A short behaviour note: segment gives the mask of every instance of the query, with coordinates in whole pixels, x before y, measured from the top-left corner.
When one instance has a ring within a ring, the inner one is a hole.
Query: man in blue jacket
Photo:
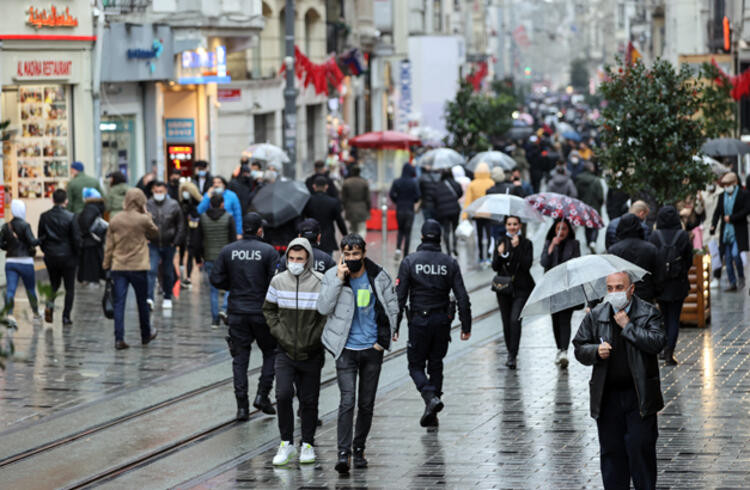
[[[242,209],[238,196],[232,191],[227,189],[227,182],[222,176],[213,176],[213,186],[205,193],[202,202],[197,206],[198,213],[202,214],[209,209],[211,196],[215,194],[219,194],[223,196],[224,200],[224,208],[233,218],[235,225],[237,237],[239,241],[242,237],[243,224]]]

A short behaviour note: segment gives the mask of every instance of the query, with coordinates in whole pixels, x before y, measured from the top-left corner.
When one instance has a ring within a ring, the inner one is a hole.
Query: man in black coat
[[[433,172],[430,167],[423,166],[421,175],[418,180],[419,189],[421,197],[421,207],[424,220],[431,219],[436,219],[435,208],[435,192],[440,180],[441,175],[439,171]]]
[[[192,180],[195,184],[202,195],[205,195],[210,190],[213,185],[213,179],[208,170],[208,161],[200,160],[195,163],[195,172]]]
[[[661,390],[657,355],[665,345],[666,341],[658,309],[638,297],[627,273],[619,272],[606,277],[607,293],[604,301],[587,313],[573,341],[576,357],[582,364],[593,367],[590,385],[590,414],[597,422],[600,446],[600,463],[604,489],[629,488],[631,479],[636,489],[656,489],[657,468],[656,443],[658,434],[656,413],[664,407]]]
[[[52,292],[56,293],[63,281],[65,289],[65,294],[63,314],[63,327],[73,324],[70,318],[74,300],[75,288],[75,275],[81,241],[81,235],[77,220],[74,214],[65,209],[67,202],[67,192],[62,189],[58,189],[53,192],[53,208],[41,215],[38,227],[38,237],[41,248],[44,253],[44,260],[50,280]],[[54,300],[48,300],[45,309],[45,321],[50,324],[53,320]]]
[[[729,285],[724,291],[734,291],[745,287],[744,269],[740,255],[741,251],[748,251],[748,233],[747,216],[750,212],[750,194],[738,186],[738,179],[736,173],[730,172],[723,176],[720,182],[725,191],[719,196],[716,209],[712,218],[710,232],[712,236],[716,230],[716,226],[720,221],[719,234],[720,250],[726,268]]]
[[[646,223],[646,220],[650,213],[650,209],[648,205],[645,201],[639,200],[634,202],[633,203],[627,212],[637,216],[641,221],[641,226],[644,231],[644,239],[648,239],[651,231]],[[610,221],[606,229],[605,240],[605,247],[608,251],[618,240],[617,233],[617,228],[623,215],[613,219],[610,216]]]
[[[307,178],[305,182],[306,185],[311,194],[315,192],[313,185],[317,177],[321,176],[325,179],[327,186],[325,193],[332,198],[339,199],[339,193],[333,181],[326,170],[324,161],[316,161],[314,164],[314,173]]]
[[[342,216],[342,206],[339,200],[327,194],[328,184],[325,175],[317,175],[313,182],[313,193],[303,211],[303,215],[308,218],[313,218],[317,220],[320,225],[321,232],[320,249],[331,255],[333,251],[338,249],[335,233],[334,222],[336,223],[342,235],[347,235],[347,228]]]
[[[654,276],[657,272],[658,256],[657,247],[644,239],[644,233],[641,220],[635,214],[629,213],[620,218],[617,228],[617,242],[608,249],[608,253],[618,256],[650,272],[640,281],[635,284],[635,292],[639,298],[650,303],[654,303],[656,293],[654,283]]]
[[[243,217],[248,212],[251,200],[254,195],[252,191],[254,184],[251,178],[251,170],[250,166],[246,164],[242,164],[240,168],[240,174],[232,178],[227,187],[227,188],[235,193],[239,200]]]

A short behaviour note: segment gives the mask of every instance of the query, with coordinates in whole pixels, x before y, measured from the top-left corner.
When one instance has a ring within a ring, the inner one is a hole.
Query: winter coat
[[[747,216],[750,212],[750,193],[739,187],[732,212],[730,216],[730,220],[734,226],[737,245],[740,252],[750,250],[748,246],[748,231]],[[725,225],[724,220],[724,196],[725,192],[719,195],[717,205],[712,218],[711,227],[711,235],[715,232],[717,223],[719,223],[719,240],[723,255],[724,243],[724,229]]]
[[[240,203],[241,211],[243,216],[247,213],[250,205],[251,199],[253,197],[252,190],[254,186],[250,177],[240,176],[238,177],[234,177],[229,183],[227,188],[236,194]]]
[[[210,208],[207,212],[200,216],[198,224],[198,232],[195,236],[196,240],[191,245],[191,250],[196,262],[200,263],[204,261],[215,261],[224,246],[235,241],[236,236],[233,218],[222,208]]]
[[[493,250],[492,269],[498,274],[510,276],[514,277],[513,282],[513,293],[515,297],[528,296],[535,287],[535,283],[530,273],[530,269],[533,262],[533,245],[531,241],[525,237],[521,236],[518,246],[514,248],[511,243],[511,238],[504,234],[500,239],[501,243],[505,243],[505,255],[501,256],[497,250],[498,243]]]
[[[97,218],[102,217],[105,209],[103,199],[99,198],[87,200],[81,213],[77,216],[78,226],[81,231],[82,242],[81,245],[83,248],[90,247],[96,247],[101,245],[100,241],[95,239],[89,230]]]
[[[81,245],[81,235],[76,216],[59,205],[55,205],[53,208],[43,213],[40,217],[38,227],[39,243],[42,251],[46,257],[61,259],[74,259],[78,257],[79,252]]]
[[[342,216],[342,207],[339,200],[330,196],[323,192],[317,192],[312,195],[303,211],[303,216],[307,218],[313,218],[317,220],[320,226],[321,232],[320,249],[330,254],[335,250],[338,250],[334,226],[335,222],[343,236],[347,234],[347,228]]]
[[[147,208],[159,230],[159,234],[150,241],[153,245],[159,247],[170,247],[182,243],[185,233],[185,223],[181,208],[177,201],[167,195],[163,201],[157,202],[153,197],[147,201]]]
[[[540,263],[545,272],[565,262],[574,258],[580,257],[580,244],[575,238],[569,237],[554,248],[552,254],[548,252],[551,240],[546,240],[541,254]]]
[[[14,217],[9,223],[5,223],[0,230],[0,248],[6,251],[6,259],[13,258],[17,258],[34,257],[36,252],[35,247],[39,245],[39,241],[34,236],[30,226],[23,218],[18,217]]]
[[[329,171],[322,174],[314,173],[305,180],[305,184],[309,191],[311,195],[314,194],[313,182],[318,175],[323,175],[326,179],[328,187],[327,186],[326,194],[331,197],[336,199],[340,199],[339,193],[334,181],[330,176]]]
[[[435,200],[434,196],[436,187],[440,181],[440,174],[432,171],[423,171],[418,181],[420,196],[421,194],[421,208],[430,211],[434,210],[435,206]]]
[[[477,166],[474,174],[474,178],[467,188],[464,206],[469,206],[474,201],[486,195],[487,190],[495,185],[495,183],[490,177],[490,170],[488,165],[481,161]]]
[[[356,307],[355,300],[348,275],[343,282],[337,277],[337,268],[332,268],[325,273],[317,303],[317,312],[328,317],[321,339],[325,348],[333,354],[334,358],[338,359],[344,349],[348,339]],[[392,335],[396,332],[398,310],[398,303],[392,279],[386,271],[369,259],[365,259],[365,269],[372,289],[375,293],[375,316],[378,329],[377,344],[384,349],[389,349]]]
[[[367,221],[370,217],[370,190],[368,181],[361,177],[357,176],[355,177],[349,177],[344,180],[341,191],[341,199],[347,222],[356,223]]]
[[[646,270],[649,274],[645,275],[642,280],[635,283],[635,294],[643,300],[653,303],[656,293],[654,282],[654,278],[658,268],[658,251],[656,246],[645,240],[641,220],[633,214],[627,214],[621,218],[617,228],[617,235],[618,241],[608,249],[608,253],[618,256]]]
[[[224,209],[231,214],[234,220],[237,235],[241,235],[243,232],[242,219],[243,217],[241,204],[237,195],[232,191],[228,189],[225,189],[222,194],[224,199]],[[210,208],[210,193],[206,192],[202,200],[197,209],[200,215]]]
[[[456,217],[461,213],[461,208],[459,201],[463,194],[461,187],[453,178],[452,175],[446,175],[438,184],[435,189],[435,205],[434,212],[438,221]]]
[[[123,182],[110,187],[105,197],[105,209],[109,214],[109,218],[110,220],[119,212],[123,211],[125,196],[129,188],[130,188],[127,183]]]
[[[675,247],[681,259],[682,265],[682,272],[679,278],[669,279],[657,277],[657,299],[661,301],[682,301],[688,295],[690,287],[688,274],[693,261],[693,247],[688,232],[682,229],[679,214],[673,206],[665,206],[659,210],[657,217],[656,230],[651,233],[649,241],[657,247],[659,265],[664,264],[666,249],[677,234]]]
[[[142,271],[151,270],[148,245],[148,239],[158,236],[159,231],[152,218],[145,210],[146,198],[144,193],[138,188],[129,189],[125,198],[124,210],[112,219],[106,235],[103,265],[103,269],[126,271]]]
[[[666,337],[661,324],[661,315],[655,307],[639,298],[636,293],[633,297],[628,315],[631,321],[619,332],[624,340],[628,363],[632,376],[638,400],[639,413],[642,418],[655,414],[664,407],[661,390],[657,355],[666,344]],[[599,358],[598,349],[602,339],[612,339],[614,330],[621,328],[615,322],[610,304],[605,301],[593,308],[584,318],[573,340],[575,357],[581,364],[594,366],[589,384],[590,390],[590,415],[597,420],[601,413],[602,396],[606,388],[608,361]]]
[[[507,194],[514,195],[518,197],[525,197],[525,193],[522,187],[514,185],[509,182],[500,182],[502,183],[497,183],[486,191],[486,195],[497,194]]]
[[[180,184],[178,196],[178,201],[182,210],[185,227],[185,236],[182,245],[186,245],[189,249],[194,250],[196,242],[200,239],[198,235],[199,233],[198,226],[199,228],[200,214],[196,208],[201,203],[202,197],[196,186],[193,182],[188,180]],[[183,192],[188,192],[189,196],[187,199],[183,196]]]
[[[410,163],[405,163],[402,168],[402,172],[401,177],[395,180],[392,184],[389,193],[390,200],[396,205],[397,212],[414,212],[414,207],[421,197],[420,187],[415,177],[416,173],[414,168]]]
[[[618,189],[610,187],[608,190],[606,198],[606,203],[607,213],[610,220],[613,220],[628,212],[627,207],[627,202],[630,198],[628,194]]]
[[[555,170],[553,170],[547,181],[547,192],[556,193],[570,197],[577,198],[578,194],[577,190],[573,181],[567,173],[560,173]]]
[[[606,229],[605,236],[605,248],[608,250],[612,246],[618,242],[617,229],[622,218],[627,214],[633,214],[631,213],[627,213],[623,215],[611,220],[608,225]],[[649,239],[651,231],[648,226],[644,221],[641,221],[641,227],[643,231],[643,238],[647,240]]]
[[[290,248],[298,244],[304,247],[307,252],[307,259],[302,275],[296,276],[287,270],[276,275],[272,278],[263,306],[263,312],[271,334],[277,341],[280,349],[293,360],[305,360],[316,357],[322,350],[321,336],[326,322],[326,317],[318,311],[317,307],[323,276],[313,269],[313,254],[312,247],[306,238],[298,238],[289,243]]]
[[[87,187],[93,188],[102,193],[98,180],[93,177],[89,176],[82,172],[80,172],[68,182],[67,187],[68,203],[67,210],[77,214],[81,212],[84,208],[83,189]]]
[[[578,198],[598,212],[601,213],[602,205],[604,201],[604,194],[601,179],[587,170],[585,170],[579,174],[575,180]]]
[[[202,186],[200,184],[200,178],[197,174],[192,177],[192,181],[196,187],[199,191],[201,195],[204,195],[209,192],[209,191],[213,185],[213,176],[207,172],[204,178],[205,179]]]

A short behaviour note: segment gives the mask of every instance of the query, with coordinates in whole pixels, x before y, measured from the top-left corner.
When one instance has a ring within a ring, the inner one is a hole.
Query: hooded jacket
[[[414,204],[420,200],[421,196],[420,186],[417,181],[415,168],[410,163],[405,163],[402,168],[401,177],[395,180],[392,184],[389,194],[391,201],[395,203],[397,212],[414,212]]]
[[[24,202],[17,199],[11,200],[11,210],[13,218],[10,222],[4,224],[0,230],[0,248],[6,251],[6,259],[18,259],[27,258],[31,263],[35,254],[35,247],[40,243],[34,236],[30,226],[25,220],[26,214],[26,208]]]
[[[474,201],[486,195],[486,191],[495,185],[495,183],[490,176],[490,170],[488,164],[484,162],[479,162],[474,173],[474,178],[467,187],[464,206],[469,206]]]
[[[150,215],[145,210],[146,196],[139,188],[132,188],[126,193],[124,210],[116,215],[110,222],[106,237],[103,264],[103,269],[127,271],[143,271],[150,270],[148,239],[157,236],[159,231]]]
[[[345,179],[342,185],[341,194],[341,200],[347,221],[353,223],[357,223],[367,221],[370,217],[370,190],[368,181],[360,176],[353,176]]]
[[[578,198],[598,212],[601,213],[601,208],[604,201],[604,194],[601,179],[593,173],[585,169],[583,172],[579,173],[575,180]]]
[[[316,357],[322,352],[321,335],[326,322],[326,317],[317,311],[317,304],[322,282],[322,275],[313,269],[313,250],[308,240],[304,238],[296,238],[289,243],[288,250],[296,245],[301,245],[307,252],[307,260],[302,274],[296,276],[287,270],[274,276],[268,288],[262,310],[272,335],[277,341],[280,349],[291,359],[301,361]]]
[[[620,218],[617,228],[617,242],[608,249],[608,253],[618,256],[646,270],[649,274],[635,284],[635,292],[638,297],[650,303],[654,301],[655,295],[654,276],[657,270],[658,248],[644,239],[644,232],[641,220],[635,214],[629,213]]]
[[[224,199],[224,209],[233,216],[235,224],[236,232],[238,235],[242,234],[243,226],[242,217],[243,219],[241,204],[237,195],[232,191],[228,189],[225,189],[222,194]],[[201,214],[210,208],[210,200],[211,194],[207,191],[197,208],[198,213]]]
[[[101,189],[97,179],[82,172],[80,172],[68,182],[67,186],[68,202],[67,209],[75,214],[79,213],[84,209],[83,189],[88,187],[96,189],[101,195]]]
[[[690,287],[688,276],[693,259],[693,247],[688,233],[682,227],[679,215],[675,207],[671,206],[665,206],[660,209],[657,214],[656,230],[650,234],[649,241],[657,247],[660,266],[666,262],[666,251],[669,244],[675,239],[675,248],[682,262],[681,273],[679,278],[670,279],[658,277],[657,289],[659,301],[682,301],[688,295]]]
[[[109,218],[111,219],[118,213],[124,209],[124,204],[125,196],[129,188],[128,183],[122,182],[110,187],[105,197],[105,205],[106,209],[109,213]]]
[[[563,195],[570,197],[577,198],[578,194],[576,187],[573,181],[567,173],[559,173],[555,168],[551,173],[547,181],[547,191]]]

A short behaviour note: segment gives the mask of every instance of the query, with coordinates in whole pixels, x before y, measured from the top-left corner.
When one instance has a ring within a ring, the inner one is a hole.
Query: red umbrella
[[[410,146],[421,146],[421,141],[417,138],[405,133],[394,131],[380,131],[362,134],[349,140],[350,145],[364,148],[387,149],[392,149],[396,150],[401,149],[408,150]]]
[[[596,229],[604,227],[604,223],[598,212],[588,205],[577,199],[560,194],[548,192],[531,195],[525,198],[530,204],[542,214],[556,219],[560,218],[564,218],[574,225],[579,226]]]

